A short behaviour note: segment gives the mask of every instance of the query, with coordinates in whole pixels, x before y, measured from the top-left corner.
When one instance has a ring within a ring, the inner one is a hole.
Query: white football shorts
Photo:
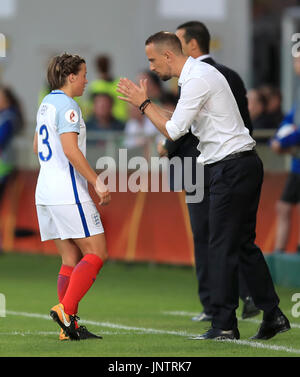
[[[98,234],[103,233],[104,231],[100,216],[100,215],[93,201],[87,202],[77,204],[65,205],[36,205],[39,225],[41,238],[42,241],[57,239],[69,239],[84,238]]]

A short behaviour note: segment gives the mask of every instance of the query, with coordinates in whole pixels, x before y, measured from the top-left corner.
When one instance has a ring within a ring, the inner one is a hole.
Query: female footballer
[[[91,333],[83,326],[78,326],[77,319],[78,304],[90,288],[107,258],[107,252],[105,236],[99,213],[89,194],[88,183],[92,185],[100,199],[99,204],[104,205],[108,204],[110,200],[110,193],[99,179],[85,157],[86,147],[86,129],[79,106],[74,98],[82,95],[87,82],[86,75],[86,64],[84,59],[77,55],[64,54],[53,58],[48,66],[47,78],[52,91],[43,99],[37,114],[37,125],[33,145],[34,152],[38,155],[40,167],[35,196],[39,226],[42,241],[53,240],[62,258],[62,264],[59,272],[57,285],[59,304],[53,307],[50,312],[51,317],[56,321],[61,328],[60,339],[80,340],[90,338],[101,338]]]

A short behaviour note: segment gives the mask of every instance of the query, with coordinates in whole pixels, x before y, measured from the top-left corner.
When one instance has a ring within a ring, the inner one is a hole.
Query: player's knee
[[[62,262],[63,264],[71,267],[75,267],[81,259],[82,257],[82,255],[75,254],[71,253],[70,253],[62,256]]]
[[[101,255],[100,257],[102,260],[104,264],[108,259],[108,253],[106,249],[105,250],[101,252]]]
[[[98,256],[102,261],[104,263],[106,262],[108,258],[108,254],[106,248],[105,249],[97,250],[93,251],[93,252],[91,251],[88,253],[93,254],[94,254]]]

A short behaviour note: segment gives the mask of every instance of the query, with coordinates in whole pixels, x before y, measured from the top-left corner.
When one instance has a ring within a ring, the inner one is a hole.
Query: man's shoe
[[[200,314],[193,317],[192,318],[193,321],[201,322],[201,321],[205,322],[203,321],[211,321],[212,319],[212,315],[208,314],[204,313],[206,312],[201,312]]]
[[[251,339],[260,340],[260,339],[265,340],[269,339],[275,336],[276,334],[284,332],[290,330],[290,325],[289,321],[284,314],[281,314],[274,318],[276,319],[270,321],[266,321],[264,319],[256,335],[252,337],[251,338]]]
[[[231,339],[229,340],[239,339],[240,337],[239,331],[237,327],[231,330],[225,330],[214,328],[210,328],[207,332],[201,335],[195,337],[191,337],[190,339],[195,340],[206,340],[210,339],[219,340],[226,340]]]
[[[256,307],[252,298],[253,297],[247,297],[245,298],[244,303],[242,314],[242,319],[245,319],[253,317],[259,314],[260,312],[260,310]]]
[[[61,304],[59,304],[55,306],[50,310],[50,315],[55,322],[57,322],[60,327],[64,331],[65,335],[69,337],[71,341],[72,340],[80,340],[79,337],[78,333],[76,331],[76,316],[67,314],[64,310],[64,306]]]
[[[86,327],[85,326],[81,326],[76,330],[78,334],[80,340],[91,339],[102,339],[102,337],[94,334],[88,331]]]

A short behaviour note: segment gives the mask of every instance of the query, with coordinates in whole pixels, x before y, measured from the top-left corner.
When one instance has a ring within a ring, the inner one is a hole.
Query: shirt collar
[[[185,77],[189,72],[190,69],[192,65],[195,60],[194,58],[190,57],[189,56],[185,63],[183,67],[180,75],[178,81],[178,85],[181,86],[185,79]]]
[[[57,90],[53,90],[52,89],[51,94],[56,94],[60,93],[61,94],[65,94],[62,90],[56,89]]]
[[[202,55],[196,58],[196,60],[201,61],[208,58],[211,58],[211,55],[209,54],[205,54],[203,55]]]

